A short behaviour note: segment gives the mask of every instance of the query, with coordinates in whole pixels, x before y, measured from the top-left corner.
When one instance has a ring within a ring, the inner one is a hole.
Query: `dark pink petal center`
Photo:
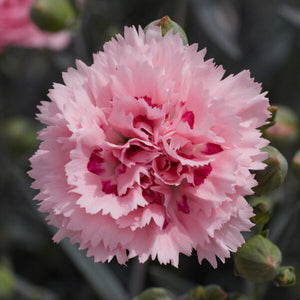
[[[141,149],[142,148],[138,145],[131,144],[129,148],[127,149],[126,154],[126,155],[128,159],[132,159],[134,155],[135,156]]]
[[[140,184],[143,189],[145,189],[152,185],[152,179],[150,177],[143,174],[141,174],[140,179]]]
[[[97,175],[101,175],[104,171],[104,170],[101,166],[104,160],[103,159],[101,156],[102,149],[97,149],[93,151],[91,155],[88,163],[87,166],[88,171],[89,171]]]
[[[165,213],[165,218],[162,229],[166,229],[166,228],[171,221],[170,217],[166,214]]]
[[[111,184],[111,181],[109,180],[105,181],[102,181],[102,191],[107,194],[113,194],[117,195],[117,185],[115,184]]]
[[[121,174],[125,173],[127,169],[126,165],[122,164],[121,165],[117,170],[117,173],[120,174]]]
[[[212,168],[210,164],[202,166],[201,166],[194,169],[193,173],[194,177],[194,184],[197,186],[201,185],[208,176],[212,170]]]
[[[181,201],[179,201],[177,202],[177,206],[178,210],[179,210],[184,213],[187,214],[191,211],[190,210],[189,207],[187,203],[187,199],[186,195],[183,195]]]
[[[163,204],[164,198],[163,194],[160,193],[156,191],[151,190],[153,189],[147,188],[149,189],[143,190],[143,197],[150,203],[155,203],[161,205]]]
[[[194,126],[194,113],[192,111],[188,111],[186,112],[182,115],[181,121],[182,120],[184,122],[188,122],[189,125],[192,130]]]
[[[158,170],[164,171],[165,170],[169,170],[169,169],[171,165],[171,163],[169,159],[164,155],[160,155],[156,160],[156,162]]]
[[[135,128],[139,128],[145,132],[147,134],[152,134],[153,130],[153,122],[146,117],[148,116],[143,115],[139,115],[135,117],[133,121],[133,124]]]
[[[220,145],[212,143],[207,143],[206,146],[206,150],[202,151],[203,155],[204,154],[210,155],[218,153],[223,151],[222,147]]]

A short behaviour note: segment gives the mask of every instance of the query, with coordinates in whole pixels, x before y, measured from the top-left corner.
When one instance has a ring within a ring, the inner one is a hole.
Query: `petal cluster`
[[[235,76],[224,77],[224,68],[215,66],[212,60],[204,60],[205,50],[198,51],[196,44],[184,46],[179,36],[169,32],[162,38],[159,27],[151,26],[146,33],[139,29],[125,27],[124,37],[120,35],[105,44],[103,51],[94,55],[94,62],[90,67],[77,60],[77,69],[70,68],[63,76],[65,84],[55,84],[49,94],[50,102],[42,102],[38,119],[47,126],[39,133],[40,148],[31,159],[32,169],[29,173],[34,180],[32,187],[41,191],[35,198],[40,201],[40,210],[48,213],[48,221],[59,229],[53,240],[58,241],[68,236],[72,243],[79,243],[81,249],[88,249],[88,256],[94,256],[95,261],[109,261],[115,256],[122,265],[130,258],[137,256],[140,262],[145,262],[149,257],[158,259],[160,263],[178,265],[179,252],[189,256],[194,248],[197,252],[200,263],[204,257],[216,268],[216,255],[223,261],[245,241],[240,232],[249,230],[252,225],[249,219],[254,214],[243,196],[252,194],[252,188],[257,184],[249,170],[263,169],[266,153],[260,151],[267,143],[256,128],[263,125],[268,117],[268,99],[261,92],[261,86],[252,80],[248,71],[244,71]]]
[[[6,47],[13,46],[40,48],[44,47],[56,50],[59,50],[66,47],[70,40],[69,32],[64,31],[56,34],[43,32],[30,20],[30,11],[33,0],[0,0],[0,52],[2,52]]]

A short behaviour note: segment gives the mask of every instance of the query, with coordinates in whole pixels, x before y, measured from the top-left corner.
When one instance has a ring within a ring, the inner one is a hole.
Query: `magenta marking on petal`
[[[154,104],[152,104],[152,98],[151,98],[147,96],[142,96],[144,97],[136,97],[134,98],[138,100],[139,98],[143,98],[148,105],[153,108],[156,107],[158,107],[158,105]]]
[[[149,106],[153,107],[152,100],[150,97],[146,96],[143,97],[143,98],[147,103]]]
[[[193,173],[194,177],[194,184],[197,186],[203,184],[204,181],[208,176],[212,170],[212,168],[210,164],[202,166],[201,166],[194,169]]]
[[[101,175],[104,171],[105,170],[101,168],[101,164],[102,164],[104,160],[103,159],[100,155],[100,154],[102,151],[102,149],[97,149],[93,151],[91,155],[88,163],[87,166],[88,171],[89,171],[97,175]]]
[[[188,122],[189,125],[191,129],[193,129],[194,123],[194,113],[192,111],[189,111],[185,112],[182,116],[181,120],[184,122]]]
[[[212,143],[207,143],[206,146],[206,150],[201,152],[204,154],[210,155],[218,153],[223,151],[222,147],[220,145]]]
[[[113,194],[117,195],[117,185],[115,184],[111,184],[110,180],[106,180],[108,181],[102,181],[102,191],[107,194]]]
[[[187,203],[187,199],[186,195],[183,195],[182,198],[182,200],[177,202],[177,206],[178,210],[179,210],[184,213],[187,214],[189,214],[190,210],[188,205]]]

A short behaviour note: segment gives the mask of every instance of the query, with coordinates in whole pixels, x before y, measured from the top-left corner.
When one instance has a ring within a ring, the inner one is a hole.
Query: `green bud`
[[[252,222],[258,225],[264,225],[269,221],[271,213],[272,205],[271,199],[268,197],[264,196],[262,197],[258,197],[252,198],[249,202],[252,207],[253,207],[253,211],[255,214],[255,216],[251,218]]]
[[[283,106],[278,106],[278,110],[275,119],[275,125],[265,130],[265,137],[270,140],[276,145],[289,144],[296,142],[298,138],[298,118],[294,111],[287,107]]]
[[[257,235],[248,239],[238,250],[235,255],[235,266],[237,274],[238,275],[248,280],[256,283],[268,281],[274,279],[280,266],[281,262],[281,253],[278,247],[269,240],[261,235]]]
[[[147,31],[148,27],[153,24],[154,25],[161,27],[162,36],[166,36],[165,35],[168,31],[172,29],[173,30],[173,34],[179,33],[180,36],[184,45],[186,45],[188,44],[188,40],[186,34],[182,28],[177,23],[173,21],[167,16],[166,16],[159,20],[156,20],[152,22],[145,27],[145,31]]]
[[[262,170],[255,171],[255,179],[257,180],[258,184],[253,190],[257,196],[269,193],[279,187],[283,182],[285,178],[287,173],[288,165],[286,160],[284,156],[275,148],[271,146],[266,147],[261,150],[268,152],[268,158],[263,162],[268,165]]]
[[[36,133],[37,129],[34,122],[30,119],[23,116],[14,116],[4,121],[0,126],[0,140],[3,140],[3,144],[9,153],[18,155],[27,153],[32,152],[38,143],[36,139]]]
[[[298,150],[294,156],[293,159],[293,171],[297,178],[300,180],[300,150]]]
[[[175,300],[175,296],[170,292],[167,290],[163,288],[150,288],[144,291],[138,296],[133,299],[135,300]]]
[[[2,260],[1,262],[0,260],[0,299],[11,299],[14,293],[15,283],[14,276],[6,262]]]
[[[282,287],[286,287],[295,285],[296,280],[296,276],[294,270],[294,268],[290,266],[284,266],[280,267],[277,274],[275,278],[275,282],[277,286]]]
[[[198,286],[198,287],[190,291],[188,295],[188,300],[207,300],[206,293],[206,291],[204,287],[202,286]]]
[[[220,286],[216,285],[209,285],[205,287],[205,294],[207,299],[210,300],[223,300],[227,299],[227,294]]]
[[[42,30],[52,32],[56,32],[64,29],[74,24],[75,22],[75,12],[72,6],[68,0],[35,0],[32,6],[31,11],[31,18],[36,25]]]

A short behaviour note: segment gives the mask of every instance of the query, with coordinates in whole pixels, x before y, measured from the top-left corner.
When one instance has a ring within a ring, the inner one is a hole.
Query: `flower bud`
[[[297,178],[300,180],[300,150],[298,150],[294,156],[293,159],[293,171]]]
[[[227,299],[227,295],[221,287],[217,285],[209,285],[205,287],[201,286],[199,286],[191,291],[189,292],[187,300],[223,300]]]
[[[23,116],[14,116],[4,121],[0,126],[0,138],[3,142],[4,147],[6,148],[9,153],[18,155],[27,153],[33,151],[37,145],[36,134],[36,129],[35,125],[32,120],[27,118]]]
[[[278,110],[275,119],[275,125],[265,130],[265,137],[270,140],[276,145],[289,144],[296,142],[298,138],[298,118],[294,111],[287,107],[283,106],[278,106]]]
[[[273,279],[276,275],[281,263],[281,253],[278,247],[269,240],[261,235],[257,235],[250,238],[240,247],[235,255],[235,267],[238,275],[248,280],[256,283],[268,281]]]
[[[75,12],[73,8],[68,0],[35,0],[32,6],[31,11],[31,18],[36,25],[42,30],[52,32],[56,32],[64,29],[74,24],[75,22]]]
[[[259,170],[255,172],[255,179],[257,180],[258,184],[253,190],[257,196],[269,193],[279,187],[283,182],[285,178],[287,173],[288,165],[286,160],[284,156],[275,148],[271,146],[266,147],[261,150],[268,152],[268,158],[263,162],[268,166],[263,170]]]
[[[198,287],[190,291],[188,295],[188,300],[207,300],[206,296],[206,292],[204,287],[202,286],[198,286]]]
[[[290,266],[283,266],[281,267],[280,267],[277,274],[275,278],[275,282],[277,286],[281,287],[285,287],[292,286],[295,284],[296,280],[296,276],[294,272],[294,268]]]
[[[149,288],[143,292],[138,296],[133,299],[136,300],[175,300],[175,296],[170,292],[167,290],[163,288]]]
[[[227,295],[221,287],[217,285],[209,285],[205,287],[205,294],[207,299],[212,300],[223,300],[227,299]]]
[[[267,223],[269,221],[271,213],[271,205],[272,207],[271,199],[268,197],[264,196],[262,197],[256,197],[250,200],[249,202],[253,209],[255,216],[251,218],[252,222],[258,225],[263,225]]]
[[[227,299],[230,300],[252,300],[252,299],[240,293],[234,292],[235,293],[230,293]]]
[[[145,27],[145,31],[147,31],[149,26],[153,24],[153,25],[160,26],[161,28],[162,36],[166,36],[165,35],[168,31],[172,29],[173,30],[173,34],[179,33],[180,36],[184,45],[186,45],[188,44],[188,40],[186,34],[182,28],[175,22],[171,20],[168,16],[166,16],[159,20],[156,20],[152,22]]]

